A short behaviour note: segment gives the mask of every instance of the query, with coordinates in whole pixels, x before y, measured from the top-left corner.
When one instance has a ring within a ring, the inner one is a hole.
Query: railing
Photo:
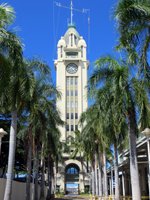
[[[115,196],[111,196],[113,195],[107,197],[103,196],[90,196],[90,200],[115,200]],[[121,195],[120,200],[132,200],[132,197],[130,196],[122,196]],[[141,200],[150,200],[150,197],[148,196],[143,196],[142,195]]]

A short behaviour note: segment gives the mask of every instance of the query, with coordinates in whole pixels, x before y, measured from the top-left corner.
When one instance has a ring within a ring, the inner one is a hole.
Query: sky
[[[54,59],[56,59],[57,53],[56,54],[57,47],[57,43],[60,37],[64,35],[67,29],[67,24],[70,19],[70,9],[61,8],[56,6],[57,2],[58,2],[65,6],[70,6],[70,0],[8,0],[6,1],[1,1],[1,3],[5,2],[12,6],[16,13],[16,17],[15,22],[13,26],[22,40],[24,45],[24,57],[29,58],[38,57],[48,63],[51,69],[52,73],[52,77],[55,83],[55,76]],[[78,12],[74,12],[73,22],[75,22],[77,30],[82,37],[86,40],[88,47],[88,60],[90,61],[89,76],[92,73],[94,64],[93,64],[100,56],[109,55],[114,55],[114,49],[117,42],[117,38],[116,23],[113,18],[113,12],[117,2],[117,0],[73,0],[74,8],[79,10],[88,9],[90,10],[90,14],[85,14]],[[90,15],[90,26],[88,26],[88,16]]]

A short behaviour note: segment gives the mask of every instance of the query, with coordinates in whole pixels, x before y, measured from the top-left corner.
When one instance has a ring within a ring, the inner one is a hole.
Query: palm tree
[[[25,108],[28,116],[26,120],[27,125],[28,123],[28,127],[26,126],[24,130],[25,132],[25,136],[24,136],[27,141],[27,148],[28,146],[27,155],[27,176],[26,195],[26,199],[30,199],[30,187],[31,175],[31,171],[32,167],[31,166],[31,162],[33,149],[34,147],[34,154],[35,152],[35,146],[32,145],[36,143],[34,142],[33,142],[35,137],[36,131],[38,128],[37,124],[38,122],[44,123],[41,126],[41,130],[45,124],[44,122],[43,122],[44,116],[43,117],[42,106],[44,106],[38,103],[43,100],[45,98],[44,94],[45,90],[44,89],[44,85],[47,75],[51,75],[49,73],[49,67],[43,62],[39,60],[33,60],[35,59],[28,61],[24,61],[24,65],[27,67],[28,71],[28,75],[30,83],[30,85],[29,89],[27,93],[27,97],[28,97],[25,103]],[[36,77],[38,73],[39,77],[43,76],[38,81]],[[36,120],[37,119],[37,123],[33,122],[32,120]],[[34,165],[37,160],[35,157],[35,160]],[[40,110],[38,110],[39,108],[40,106]],[[36,119],[34,119],[36,115]],[[37,129],[35,127],[36,125]]]
[[[1,75],[5,75],[6,82],[5,86],[3,82],[3,78],[0,79],[0,83],[2,83],[0,87],[0,101],[1,111],[3,114],[3,111],[8,113],[11,112],[11,119],[10,136],[8,165],[7,178],[5,192],[4,199],[6,200],[10,199],[11,193],[11,188],[13,175],[14,161],[15,154],[16,138],[17,124],[18,112],[22,104],[23,99],[25,98],[25,94],[26,88],[28,84],[26,79],[25,79],[27,71],[26,70],[23,66],[22,63],[23,59],[22,54],[22,45],[20,41],[14,33],[9,32],[6,30],[7,35],[6,33],[3,37],[1,37],[0,43],[1,49],[0,47],[0,52],[2,61],[6,61],[5,63],[2,68],[3,70]],[[4,66],[8,63],[9,64],[4,70]]]
[[[0,5],[0,26],[5,32],[5,27],[11,24],[13,21],[15,17],[15,14],[13,8],[5,3],[4,3]]]
[[[141,199],[139,179],[137,160],[136,153],[136,140],[138,132],[137,125],[136,106],[138,106],[140,112],[139,113],[140,115],[143,111],[142,110],[142,105],[146,103],[147,102],[147,98],[146,93],[144,90],[139,91],[143,86],[140,81],[133,77],[130,77],[128,71],[128,67],[125,63],[125,62],[118,61],[108,56],[109,57],[104,57],[99,59],[96,63],[97,68],[91,77],[90,80],[91,85],[96,86],[98,86],[98,84],[102,83],[101,87],[105,86],[107,84],[111,85],[112,92],[116,103],[117,113],[119,108],[119,113],[123,112],[127,121],[128,129],[130,157],[130,164],[131,180],[132,192],[132,196],[134,200],[139,200]],[[143,96],[141,95],[141,91],[143,92]],[[145,121],[145,117],[143,120]]]
[[[114,97],[114,93],[112,91],[111,85],[107,85],[107,84],[101,88],[96,90],[98,90],[96,98],[96,102],[104,109],[101,109],[101,116],[103,116],[103,118],[102,122],[104,127],[103,130],[106,134],[107,132],[107,136],[109,139],[109,146],[113,146],[114,154],[113,158],[114,162],[115,180],[115,199],[118,200],[120,199],[119,186],[119,180],[118,161],[118,147],[121,142],[124,139],[127,132],[126,131],[126,123],[125,118],[123,112],[119,113],[119,109],[117,109],[116,100]]]
[[[104,127],[102,123],[103,119],[102,113],[101,106],[100,104],[96,102],[96,103],[86,110],[86,112],[82,113],[79,124],[80,123],[81,124],[83,128],[81,132],[82,133],[78,132],[76,133],[75,146],[74,144],[76,153],[80,150],[82,152],[84,152],[86,158],[87,157],[91,162],[92,170],[93,194],[102,196],[104,192],[105,196],[108,196],[107,180],[106,165],[106,149],[108,148],[109,144],[107,134],[107,132],[104,132]],[[102,191],[102,177],[103,177],[104,184],[104,191]],[[103,171],[104,175],[105,176],[102,176],[102,167],[103,167]],[[98,171],[97,169],[98,166]],[[99,181],[98,179],[99,176]]]
[[[150,14],[150,5],[149,0],[144,0],[140,1],[136,0],[120,0],[115,10],[115,14],[114,14],[118,24],[118,28],[120,35],[120,39],[119,37],[120,44],[119,46],[124,49],[129,53],[129,60],[131,61],[135,61],[137,60],[140,67],[139,70],[144,76],[146,78],[149,80],[150,76],[150,64],[148,58],[149,49],[150,45],[150,26],[149,22]],[[138,58],[139,60],[136,59]]]
[[[37,156],[41,150],[41,152],[43,167],[44,163],[45,155],[44,157],[43,147],[45,147],[44,136],[44,135],[48,128],[48,124],[50,123],[51,118],[56,119],[57,123],[60,120],[59,116],[56,112],[55,101],[55,97],[58,93],[57,91],[52,84],[47,78],[51,79],[50,78],[49,70],[48,66],[40,61],[36,60],[33,60],[25,63],[28,67],[28,72],[30,79],[30,88],[27,94],[28,94],[28,98],[26,104],[26,108],[25,106],[28,118],[27,116],[26,123],[29,125],[26,127],[26,131],[25,138],[27,139],[28,147],[27,171],[27,180],[26,195],[26,199],[30,199],[30,191],[31,169],[31,162],[32,154],[33,152],[34,163],[34,167],[33,171],[35,176],[34,179],[35,183],[34,191],[33,193],[34,199],[37,199],[37,191],[36,193],[37,187],[37,182],[38,170],[37,163],[39,163],[39,159]],[[38,77],[36,77],[37,75],[38,73]],[[55,122],[56,123],[54,120],[53,123]]]

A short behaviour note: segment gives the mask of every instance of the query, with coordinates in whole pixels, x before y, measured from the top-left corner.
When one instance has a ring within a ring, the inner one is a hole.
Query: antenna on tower
[[[66,8],[64,9],[69,9],[70,11],[70,25],[73,25],[73,15],[74,17],[73,11],[79,12],[83,14],[88,14],[89,13],[89,9],[85,9],[83,8],[82,10],[74,8],[73,5],[73,0],[70,0],[70,7],[68,6],[63,5],[59,2],[55,1],[54,2],[57,7]]]
[[[68,23],[69,27],[71,24],[71,28],[72,26],[76,27],[75,26],[73,22],[73,18],[74,14],[73,12],[77,12],[88,15],[88,21],[87,19],[88,23],[88,53],[90,49],[90,28],[91,24],[90,19],[90,9],[84,9],[86,8],[80,9],[78,9],[74,8],[73,4],[73,0],[70,0],[70,6],[68,6],[61,4],[61,3],[54,0],[54,5],[61,8],[68,9],[70,10],[70,24]],[[68,20],[66,21],[68,22]]]
[[[70,8],[71,12],[71,26],[73,23],[73,1],[71,0]]]

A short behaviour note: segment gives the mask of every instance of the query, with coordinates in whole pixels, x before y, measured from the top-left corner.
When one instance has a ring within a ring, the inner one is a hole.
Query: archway
[[[66,194],[79,194],[79,174],[80,170],[78,166],[78,165],[72,163],[72,164],[67,165],[65,171],[65,188]]]

